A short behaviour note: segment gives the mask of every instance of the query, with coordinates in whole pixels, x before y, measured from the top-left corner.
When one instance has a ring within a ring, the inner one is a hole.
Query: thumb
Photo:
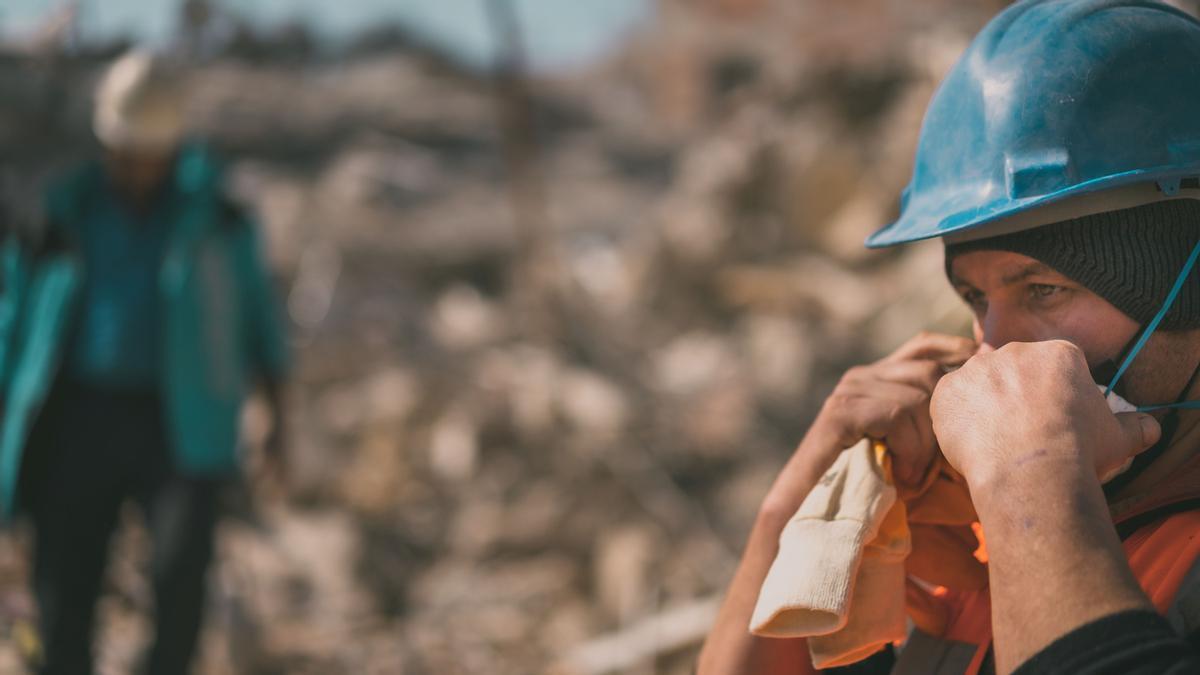
[[[1122,429],[1123,435],[1126,440],[1125,446],[1131,449],[1130,455],[1137,454],[1153,446],[1159,439],[1161,435],[1161,428],[1157,420],[1149,414],[1134,412],[1116,414],[1116,418]]]

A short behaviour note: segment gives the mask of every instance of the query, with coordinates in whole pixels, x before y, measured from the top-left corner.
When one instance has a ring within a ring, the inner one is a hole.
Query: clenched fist
[[[1107,475],[1158,440],[1161,431],[1154,417],[1141,413],[1113,414],[1092,380],[1082,351],[1070,342],[1058,340],[1032,343],[1010,343],[998,350],[973,356],[963,367],[941,379],[934,390],[930,406],[934,432],[945,458],[973,485],[994,480],[1009,469],[1035,462],[1069,460],[1093,468],[1097,475]]]

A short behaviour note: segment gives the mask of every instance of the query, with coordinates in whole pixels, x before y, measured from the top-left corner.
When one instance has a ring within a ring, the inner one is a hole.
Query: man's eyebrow
[[[1001,282],[1004,286],[1015,284],[1035,275],[1044,274],[1056,274],[1056,272],[1049,266],[1039,262],[1035,262],[1027,265],[1015,272],[1001,278]]]
[[[1001,278],[1002,285],[1010,285],[1018,283],[1032,276],[1043,274],[1058,274],[1054,269],[1043,263],[1037,262],[1032,262]],[[951,285],[955,287],[966,287],[974,289],[974,285],[952,272],[948,272],[948,279]]]

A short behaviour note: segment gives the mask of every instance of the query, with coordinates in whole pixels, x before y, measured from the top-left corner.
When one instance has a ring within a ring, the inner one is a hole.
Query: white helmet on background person
[[[96,90],[93,124],[94,133],[104,146],[114,149],[157,151],[170,150],[179,144],[185,132],[185,120],[182,91],[178,83],[159,58],[146,51],[132,50],[116,60],[102,77]]]

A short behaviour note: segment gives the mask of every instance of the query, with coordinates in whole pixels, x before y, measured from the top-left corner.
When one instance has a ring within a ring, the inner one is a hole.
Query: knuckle
[[[1063,340],[1056,340],[1057,346],[1065,356],[1075,359],[1082,357],[1083,353],[1082,349],[1079,346],[1072,342]]]
[[[1056,366],[1063,367],[1068,367],[1082,359],[1083,355],[1082,351],[1078,346],[1071,342],[1063,340],[1054,340],[1047,343],[1045,348],[1049,354],[1054,360]]]
[[[979,366],[969,363],[956,370],[940,375],[935,388],[935,392],[941,389],[952,388],[956,386],[964,377],[968,377]]]
[[[890,404],[883,411],[882,420],[890,426],[894,425],[905,415],[906,411],[904,406],[897,404]]]
[[[821,413],[835,428],[842,429],[855,426],[854,420],[859,416],[858,412],[859,404],[855,397],[835,394],[829,397],[823,406]]]
[[[991,354],[995,356],[1006,355],[1011,355],[1019,352],[1028,347],[1027,343],[1013,341],[1003,345]]]
[[[848,393],[836,388],[826,400],[825,407],[834,412],[840,411],[850,405],[854,397]]]
[[[851,367],[845,371],[843,375],[839,381],[839,385],[844,385],[853,382],[861,381],[867,379],[870,372],[870,367],[859,365]]]

